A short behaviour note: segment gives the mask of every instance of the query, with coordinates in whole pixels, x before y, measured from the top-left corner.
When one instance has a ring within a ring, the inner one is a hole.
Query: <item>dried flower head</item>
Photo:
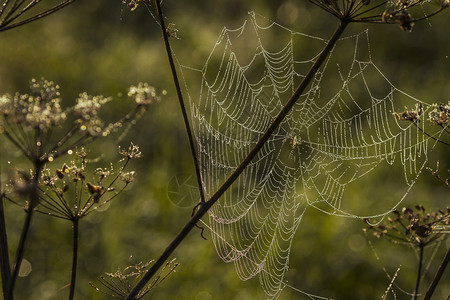
[[[111,98],[106,98],[101,95],[95,96],[91,96],[84,92],[80,94],[76,101],[77,102],[73,109],[76,115],[80,116],[84,120],[88,120],[98,115],[99,110],[108,102],[111,101]]]
[[[142,153],[139,148],[139,146],[135,145],[132,143],[131,143],[127,150],[122,150],[120,146],[119,147],[119,154],[123,156],[125,158],[132,159],[136,158],[140,158],[142,157]]]
[[[177,39],[179,39],[178,34],[178,29],[176,28],[174,23],[169,23],[167,26],[166,31],[168,36]]]
[[[444,237],[449,232],[450,226],[450,208],[447,208],[446,211],[439,211],[431,213],[427,213],[425,209],[422,205],[416,205],[413,209],[406,207],[403,208],[401,212],[396,210],[392,211],[393,217],[388,218],[387,223],[374,226],[371,225],[368,229],[373,231],[374,235],[378,238],[382,237],[394,243],[400,244],[413,245],[423,247],[432,243]],[[370,220],[365,220],[370,226]]]
[[[148,105],[153,102],[159,100],[154,88],[146,84],[140,84],[136,87],[130,88],[130,96],[134,101],[136,105],[129,113],[122,116],[117,120],[106,125],[99,116],[101,109],[112,99],[101,96],[92,96],[82,92],[76,100],[76,104],[72,108],[62,109],[60,104],[61,100],[58,85],[50,81],[43,79],[39,81],[32,79],[29,93],[18,93],[14,96],[7,94],[0,96],[0,134],[4,134],[22,153],[26,157],[33,162],[39,161],[45,163],[67,153],[72,153],[73,149],[81,147],[91,142],[98,137],[105,137],[111,133],[124,128],[126,124],[132,125],[145,112]],[[54,130],[56,125],[60,125],[67,120],[76,120],[67,126],[60,126],[60,131]],[[73,114],[73,118],[68,118],[68,114]]]
[[[130,87],[128,92],[128,96],[136,105],[141,106],[147,106],[155,102],[159,102],[160,101],[160,97],[156,94],[156,89],[152,86],[148,85],[148,83],[144,83],[140,82],[137,86],[132,86]]]
[[[421,103],[417,103],[414,110],[408,110],[405,106],[405,111],[404,111],[401,113],[397,113],[395,112],[394,114],[400,122],[401,121],[405,121],[420,122],[420,119],[423,112],[423,107]]]
[[[97,278],[97,279],[105,289],[101,289],[90,283],[91,286],[98,291],[103,293],[111,297],[123,299],[127,297],[131,290],[147,271],[154,261],[152,261],[145,263],[139,262],[138,264],[129,266],[122,270],[119,270],[114,273],[107,273]],[[163,268],[159,272],[153,281],[147,284],[139,293],[134,299],[139,299],[145,296],[145,295],[156,287],[170,275],[175,272],[179,264],[173,259],[165,264]]]
[[[110,202],[120,194],[132,182],[135,177],[135,171],[125,171],[131,158],[127,157],[119,159],[118,163],[121,166],[114,168],[112,163],[109,168],[96,168],[93,172],[89,170],[90,162],[87,158],[87,154],[86,149],[82,148],[76,151],[76,159],[68,163],[63,163],[62,166],[55,169],[45,168],[40,175],[37,188],[38,194],[38,201],[32,208],[38,212],[47,215],[69,220],[79,219],[85,216]],[[30,179],[32,175],[27,175],[20,171],[17,176],[10,182],[14,192],[23,194],[28,192],[32,183]],[[27,209],[29,205],[28,201],[24,205],[7,196],[7,199]],[[134,157],[139,156],[135,152]]]
[[[397,24],[405,31],[412,31],[415,22],[426,19],[436,14],[449,7],[449,0],[437,0],[433,1],[427,0],[308,0],[312,3],[345,22],[361,22],[374,23]]]
[[[432,125],[445,126],[450,126],[450,102],[447,103],[449,104],[433,104],[431,110],[428,115],[428,119]]]
[[[60,107],[60,100],[59,86],[42,78],[41,80],[32,79],[30,85],[30,93],[21,94],[17,93],[13,96],[6,94],[0,97],[0,114],[3,118],[3,122],[8,125],[19,124],[27,129],[34,129],[38,128],[43,131],[45,131],[60,123],[66,119],[66,112]]]
[[[133,11],[138,8],[139,3],[149,3],[149,1],[147,0],[122,0],[122,4],[128,5],[127,6],[131,9],[129,10]]]

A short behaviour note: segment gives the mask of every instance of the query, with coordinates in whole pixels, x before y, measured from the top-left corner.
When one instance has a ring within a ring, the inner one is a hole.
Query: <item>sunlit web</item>
[[[244,281],[258,275],[262,286],[269,297],[277,297],[286,286],[284,275],[289,268],[290,246],[307,208],[313,207],[329,214],[356,218],[382,216],[400,204],[411,188],[427,160],[427,156],[435,142],[419,130],[425,122],[415,124],[397,120],[394,113],[420,103],[426,113],[429,105],[399,90],[385,77],[372,60],[367,32],[340,39],[331,55],[293,109],[244,172],[209,212],[209,226],[218,255],[226,262],[233,262],[239,277]],[[248,21],[236,29],[224,28],[204,66],[199,69],[182,65],[190,100],[190,109],[201,168],[203,188],[208,199],[236,168],[268,127],[316,59],[327,40],[293,31],[251,13]],[[401,193],[376,205],[366,196],[362,197],[358,207],[346,203],[345,190],[351,183],[365,182],[366,175],[388,168],[398,168],[403,174]],[[191,82],[201,82],[199,93]],[[433,132],[437,138],[440,132]]]

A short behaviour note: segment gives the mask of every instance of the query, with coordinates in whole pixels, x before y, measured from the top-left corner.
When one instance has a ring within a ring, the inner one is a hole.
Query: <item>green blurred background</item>
[[[72,105],[80,92],[115,97],[104,118],[119,115],[131,106],[124,94],[129,86],[144,81],[167,93],[160,103],[152,105],[149,111],[119,142],[126,147],[130,141],[140,146],[145,157],[133,164],[139,176],[132,186],[105,211],[93,214],[81,221],[80,255],[77,299],[109,299],[90,287],[88,283],[104,272],[113,272],[130,264],[157,258],[190,216],[192,207],[179,207],[171,202],[167,196],[168,182],[177,174],[194,172],[186,137],[158,26],[143,6],[132,12],[118,0],[101,0],[93,2],[79,1],[65,9],[40,21],[15,29],[0,33],[0,94],[27,90],[30,79],[44,77],[60,84],[64,107]],[[305,292],[335,299],[380,299],[390,282],[384,270],[391,275],[401,266],[396,282],[401,289],[413,291],[417,259],[413,250],[392,245],[385,241],[369,239],[379,256],[378,261],[361,229],[366,226],[362,221],[329,216],[310,209],[302,221],[291,250],[290,269],[287,274],[289,284]],[[175,1],[165,0],[163,4],[168,22],[176,23],[179,39],[172,39],[173,48],[183,64],[199,68],[203,65],[223,26],[238,28],[247,17],[249,11],[254,11],[296,31],[326,38],[334,31],[337,21],[304,0],[288,1],[259,0]],[[417,24],[413,33],[402,32],[397,26],[371,26],[356,24],[349,29],[348,36],[369,28],[373,60],[397,87],[427,102],[442,102],[450,100],[450,40],[448,35],[449,13],[445,12],[430,20]],[[237,278],[233,265],[224,263],[217,257],[209,234],[206,242],[195,229],[173,255],[180,264],[177,271],[151,293],[153,299],[265,299],[257,278],[244,282]],[[17,281],[16,299],[62,299],[68,296],[71,256],[71,223],[36,215],[24,258],[31,262],[33,272]],[[424,204],[429,211],[448,206],[449,193],[447,188],[425,171],[405,200],[404,205]],[[23,211],[7,203],[7,223],[12,256],[23,220]],[[104,162],[116,157],[113,150],[120,133],[89,146],[91,154]],[[362,203],[367,195],[379,193],[381,183],[374,180],[371,186],[354,186],[346,192],[347,202]],[[433,168],[439,159],[443,176],[450,167],[450,158],[446,147],[438,147],[431,155],[428,165]],[[1,162],[4,170],[9,159],[26,168],[26,163],[18,161],[14,148],[0,137]],[[444,244],[436,253],[422,282],[423,287],[428,285],[445,250]],[[445,299],[450,289],[448,269],[434,299]],[[279,299],[308,299],[301,293],[286,287]],[[406,294],[397,294],[397,299],[410,299]],[[426,252],[431,256],[432,247]]]

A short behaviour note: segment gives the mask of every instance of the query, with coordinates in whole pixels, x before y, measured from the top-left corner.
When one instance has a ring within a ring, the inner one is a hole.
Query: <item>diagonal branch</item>
[[[348,21],[341,21],[338,27],[327,44],[314,64],[289,100],[266,131],[246,157],[225,182],[208,201],[201,205],[196,213],[185,225],[178,234],[167,247],[158,259],[147,272],[128,295],[125,299],[130,300],[135,299],[138,294],[145,286],[149,282],[152,277],[180,244],[197,223],[240,175],[265,144],[272,134],[281,123],[305,90],[336,44],[338,40],[348,25]]]
[[[449,247],[445,256],[436,274],[425,295],[424,300],[430,300],[443,274],[450,260],[450,247]]]

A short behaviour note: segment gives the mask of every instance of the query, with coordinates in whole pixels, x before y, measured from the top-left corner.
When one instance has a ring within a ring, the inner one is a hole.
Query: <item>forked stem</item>
[[[240,175],[261,149],[276,129],[281,123],[310,83],[334,47],[336,43],[348,25],[348,21],[341,21],[338,27],[317,59],[294,93],[286,104],[266,131],[246,157],[230,176],[208,201],[201,205],[195,215],[188,221],[177,235],[167,247],[158,259],[147,272],[128,295],[125,299],[130,300],[135,299],[138,294],[145,286],[178,246],[206,213]]]

